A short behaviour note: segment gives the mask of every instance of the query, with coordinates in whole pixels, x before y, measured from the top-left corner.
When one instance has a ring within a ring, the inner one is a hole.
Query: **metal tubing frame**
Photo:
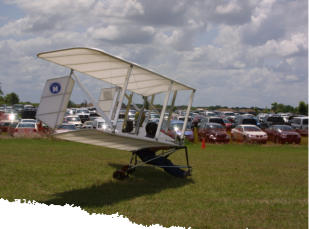
[[[173,86],[173,82],[171,82],[169,86],[168,91],[167,90],[165,98],[161,112],[159,123],[156,131],[155,139],[158,140],[158,137],[160,133],[162,125],[164,118],[165,111],[167,106],[171,91]]]
[[[159,115],[160,115],[160,113],[153,104],[155,96],[156,95],[152,95],[150,104],[147,98],[147,102],[149,103],[149,108],[150,106],[149,110],[149,114],[150,116],[150,112],[153,111]]]
[[[131,64],[128,69],[126,78],[125,79],[122,89],[121,94],[119,99],[117,108],[115,116],[113,122],[113,128],[115,132],[115,128],[116,129],[119,116],[120,111],[122,106],[123,100],[125,96],[125,92],[126,92],[129,80],[130,77],[133,69],[133,65]]]
[[[184,135],[188,121],[188,118],[192,105],[195,92],[195,90],[193,90],[190,96],[189,104],[188,105],[185,118],[184,123],[181,134],[181,140],[185,139],[184,138]]]
[[[143,116],[146,102],[146,97],[143,97],[144,102],[142,107],[139,112],[138,119],[136,120],[137,122],[135,128],[135,134],[137,135],[139,134],[139,130],[143,123],[141,123],[142,117]]]
[[[88,97],[95,107],[97,111],[103,118],[107,123],[110,126],[112,126],[112,124],[110,120],[101,109],[98,105],[98,101],[97,103],[95,100],[84,86],[83,86],[78,77],[74,72],[75,71],[71,70],[71,75],[75,77],[74,78],[77,83],[82,90]]]
[[[119,95],[120,89],[119,87],[116,87],[116,91],[114,96],[112,105],[109,115],[109,119],[112,120],[114,119],[115,109]]]
[[[171,118],[172,116],[174,106],[177,95],[177,90],[175,90],[173,96],[171,105],[168,118],[167,123],[167,129],[169,127]]]
[[[135,103],[134,102],[132,98],[131,105],[137,110],[135,111],[140,111],[140,107],[139,109]],[[125,96],[128,100],[129,98],[129,97],[126,93]],[[132,93],[134,94],[133,91]]]
[[[186,146],[180,146],[182,147],[172,148],[170,149],[166,152],[163,151],[155,157],[146,161],[137,160],[137,154],[134,152],[132,152],[132,157],[131,155],[129,166],[129,170],[133,170],[138,167],[147,166],[152,166],[162,168],[186,168],[190,170],[192,170],[192,168],[189,164],[188,155],[188,151]],[[175,152],[181,149],[185,149],[186,165],[182,165],[166,166],[162,166],[150,164],[148,163],[162,157],[167,157]],[[134,159],[134,163],[133,165],[133,161]]]
[[[126,97],[128,101],[127,107],[126,109],[124,121],[122,126],[122,130],[126,127],[128,118],[128,115],[132,101],[133,97],[133,91],[128,97],[126,94]]]

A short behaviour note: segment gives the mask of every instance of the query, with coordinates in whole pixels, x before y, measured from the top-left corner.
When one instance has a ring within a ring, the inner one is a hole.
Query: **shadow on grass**
[[[48,204],[63,205],[68,204],[84,208],[87,207],[101,207],[114,204],[123,201],[132,199],[141,196],[157,193],[163,190],[178,188],[188,184],[193,183],[193,179],[176,178],[160,170],[153,167],[147,167],[143,168],[139,168],[127,179],[120,181],[113,179],[105,183],[95,184],[90,187],[79,189],[74,189],[72,190],[54,194],[55,197],[42,203]],[[124,165],[116,164],[109,164],[109,165],[118,169]]]

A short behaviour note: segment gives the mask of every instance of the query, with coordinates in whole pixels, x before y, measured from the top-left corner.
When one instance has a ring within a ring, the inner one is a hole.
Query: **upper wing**
[[[66,49],[47,52],[39,53],[37,56],[48,61],[61,65],[104,81],[117,86],[122,87],[125,81],[129,67],[133,66],[127,89],[143,96],[147,96],[168,91],[170,83],[174,83],[172,90],[195,90],[195,89],[168,78],[164,76],[142,67],[136,64],[111,55],[98,49],[82,48],[69,48],[71,49]]]

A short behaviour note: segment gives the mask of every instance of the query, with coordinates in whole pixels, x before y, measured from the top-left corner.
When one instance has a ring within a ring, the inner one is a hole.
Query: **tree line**
[[[14,92],[4,95],[1,89],[0,90],[0,105],[4,104],[11,105],[17,104],[20,103],[19,96],[15,93]]]
[[[252,109],[256,111],[256,113],[264,112],[269,113],[271,112],[276,113],[296,113],[304,115],[308,115],[308,103],[303,102],[305,101],[300,101],[298,106],[294,107],[290,105],[286,105],[281,103],[273,102],[270,109],[266,108],[250,107]],[[22,104],[28,104],[31,102],[21,102],[18,95],[16,93],[12,92],[5,95],[3,93],[0,87],[0,105],[6,104],[7,105],[12,105],[21,103]],[[68,106],[69,107],[80,107],[87,106],[89,105],[85,99],[81,104],[76,104],[72,101],[70,99]],[[225,106],[215,105],[217,106],[202,107],[209,110],[229,109],[227,108],[229,107]],[[233,110],[246,109],[246,107],[232,107]],[[178,106],[173,109],[186,109],[185,105],[181,106]],[[161,105],[155,105],[159,109],[163,106]],[[197,109],[194,107],[192,107],[192,111],[193,110]],[[141,106],[143,105],[139,104],[137,104]],[[38,104],[34,104],[32,105],[36,105]]]

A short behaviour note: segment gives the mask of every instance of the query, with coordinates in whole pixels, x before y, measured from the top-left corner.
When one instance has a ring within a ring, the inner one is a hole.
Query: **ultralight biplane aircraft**
[[[43,122],[53,129],[62,124],[67,107],[75,82],[76,82],[85,93],[90,101],[95,107],[98,114],[106,121],[106,128],[102,129],[83,129],[52,135],[60,139],[113,148],[133,152],[128,166],[124,166],[121,170],[117,170],[114,174],[115,178],[122,179],[126,177],[138,167],[148,164],[160,167],[174,175],[179,176],[191,174],[191,167],[189,164],[187,147],[183,143],[185,132],[187,126],[189,113],[191,108],[195,92],[195,89],[135,64],[97,49],[85,48],[70,48],[40,53],[36,56],[43,59],[70,69],[70,74],[64,77],[49,79],[45,84],[40,103],[36,115],[37,119]],[[179,139],[174,139],[163,133],[162,129],[168,127],[170,122],[177,94],[180,90],[187,90],[191,91],[188,103],[183,127]],[[102,88],[99,100],[95,100],[82,83],[75,72],[79,72],[103,81],[113,86],[110,88]],[[149,105],[151,110],[155,110],[153,103],[155,96],[162,93],[165,93],[162,109],[159,113],[160,118],[158,123],[150,123],[144,126],[142,121],[145,107]],[[185,150],[185,155],[186,165],[174,165],[171,163],[166,163],[167,157],[178,150]],[[131,105],[134,106],[138,113],[138,117],[135,125],[128,119],[128,111]],[[140,107],[136,106],[132,101],[133,94],[140,96],[144,102],[144,106]],[[125,116],[122,122],[118,119],[125,97],[127,100]],[[173,94],[169,110],[167,108],[171,94]],[[179,175],[178,170],[184,171],[184,174]],[[167,110],[169,114],[167,120],[165,117]],[[148,156],[150,151],[152,156]],[[142,159],[138,160],[137,156]]]

